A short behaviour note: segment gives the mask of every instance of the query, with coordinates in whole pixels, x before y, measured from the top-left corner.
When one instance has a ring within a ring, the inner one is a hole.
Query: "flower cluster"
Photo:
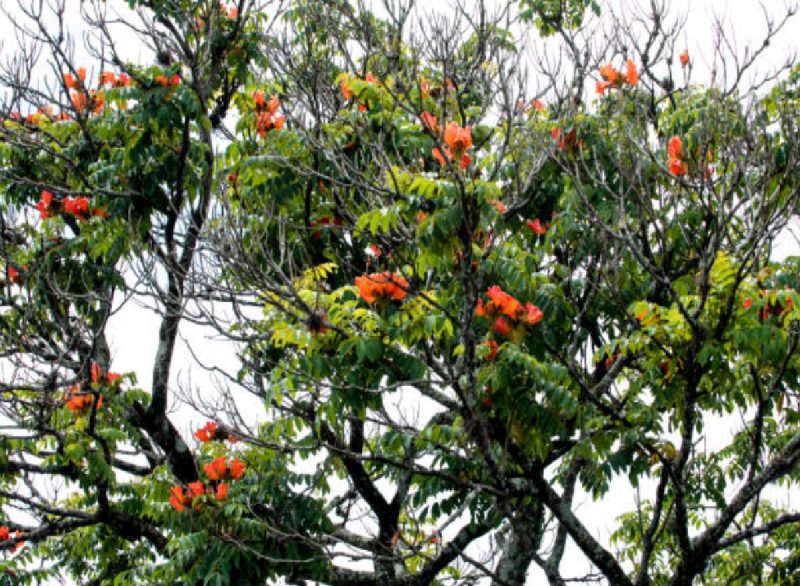
[[[683,143],[681,138],[677,136],[672,136],[668,141],[667,147],[669,159],[669,170],[672,175],[677,176],[681,176],[687,174],[689,170],[686,154],[683,147]],[[706,178],[710,177],[714,172],[714,167],[710,164],[713,160],[713,155],[711,151],[707,150],[705,155],[706,163],[704,174]],[[702,162],[696,162],[694,168],[702,168],[704,163]],[[701,159],[699,149],[696,152],[698,159]]]
[[[406,290],[409,285],[407,279],[396,273],[384,272],[360,276],[355,279],[355,284],[358,289],[361,296],[366,302],[372,304],[380,300],[394,300],[401,301],[406,295]]]
[[[99,394],[82,392],[79,385],[76,384],[67,391],[65,397],[65,406],[74,413],[80,415],[85,413],[91,409],[93,404],[98,411],[101,407],[103,402],[103,395]]]
[[[216,422],[208,421],[203,427],[195,431],[193,435],[199,441],[204,443],[216,440],[223,441],[227,440],[233,443],[240,441],[238,437],[220,428]]]
[[[466,151],[472,147],[472,141],[471,126],[461,127],[457,122],[450,122],[446,127],[442,138],[445,144],[442,148],[433,147],[432,154],[442,166],[446,166],[448,161],[457,161],[460,168],[465,169],[470,165],[472,158]],[[423,112],[420,117],[425,128],[432,134],[439,135],[440,131],[436,117],[427,112]]]
[[[548,229],[549,223],[543,226],[539,218],[534,218],[536,219],[528,220],[526,224],[528,228],[536,234],[541,236],[545,235]]]
[[[224,456],[215,459],[204,465],[204,470],[210,481],[208,485],[200,481],[188,483],[185,491],[182,485],[174,485],[170,490],[169,504],[177,511],[182,512],[189,505],[198,510],[202,505],[202,496],[207,495],[213,496],[214,500],[221,501],[227,499],[229,492],[229,484],[225,480],[237,480],[241,478],[247,466],[241,461],[234,458],[228,463]]]
[[[284,126],[285,122],[285,116],[281,115],[276,115],[277,111],[280,106],[280,102],[278,96],[273,96],[267,101],[262,92],[256,91],[253,96],[254,108],[257,115],[256,124],[256,130],[260,137],[264,138],[269,131],[274,129],[278,130]]]
[[[668,142],[669,167],[670,173],[676,176],[681,176],[686,174],[688,170],[687,164],[684,159],[683,146],[681,138],[677,136],[672,136]]]
[[[476,315],[482,317],[493,320],[492,328],[496,333],[507,337],[515,330],[522,326],[532,326],[540,322],[543,317],[543,312],[536,306],[529,302],[524,306],[515,298],[495,285],[486,290],[490,301],[484,303],[483,299],[479,298],[476,307]]]
[[[173,87],[177,86],[181,84],[182,80],[181,76],[177,73],[168,78],[162,74],[155,77],[154,81],[163,87]]]
[[[127,87],[131,85],[131,79],[127,74],[121,73],[118,75],[110,71],[103,71],[99,77],[99,86],[107,86],[115,88]]]
[[[632,60],[627,60],[625,73],[614,68],[610,63],[604,65],[599,68],[599,73],[603,79],[596,82],[596,92],[602,96],[608,89],[613,88],[621,89],[626,84],[632,87],[637,85],[639,77],[637,68],[635,64]]]
[[[4,542],[12,539],[10,528],[6,526],[0,526],[0,542]],[[24,542],[20,540],[13,547],[13,551],[16,551],[23,546]],[[24,532],[20,531],[15,531],[13,538],[16,539],[20,537],[24,536]]]
[[[91,368],[91,381],[94,385],[103,386],[111,386],[116,384],[121,380],[121,376],[119,373],[111,372],[104,373],[102,367],[96,363],[92,363]]]
[[[18,285],[24,283],[24,273],[27,269],[27,266],[22,267],[20,271],[12,265],[8,265],[6,268],[6,278],[8,283],[12,285]]]
[[[44,220],[60,213],[74,216],[78,220],[86,220],[91,216],[108,217],[108,213],[103,208],[91,208],[89,204],[89,199],[83,196],[74,198],[68,196],[59,201],[50,191],[44,190],[41,194],[40,201],[35,205],[40,214],[40,218]]]
[[[552,137],[556,142],[559,149],[566,152],[571,153],[583,148],[585,142],[581,139],[578,139],[576,130],[574,127],[564,134],[560,128],[556,127],[551,130]]]

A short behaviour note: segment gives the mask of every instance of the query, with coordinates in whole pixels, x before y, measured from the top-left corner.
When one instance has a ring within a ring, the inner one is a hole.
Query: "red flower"
[[[63,200],[63,211],[68,214],[70,214],[82,220],[87,218],[89,211],[89,200],[85,197],[72,198],[68,196]]]
[[[540,322],[543,318],[543,312],[536,306],[528,302],[525,307],[525,311],[522,317],[522,321],[527,325],[534,325]]]
[[[688,50],[684,50],[680,55],[679,57],[681,65],[685,67],[689,64],[690,59],[689,58]]]
[[[218,501],[226,500],[228,497],[229,488],[227,483],[222,482],[217,484],[215,498]]]
[[[191,499],[202,496],[205,492],[205,487],[203,483],[199,481],[195,481],[188,484],[188,491],[187,496]]]
[[[678,136],[672,136],[668,142],[668,154],[670,158],[675,158],[679,159],[682,158],[682,139]]]
[[[6,269],[6,274],[8,282],[13,285],[23,283],[24,279],[23,275],[12,265],[8,265]]]
[[[531,106],[534,110],[538,111],[542,111],[546,108],[544,104],[541,100],[537,99],[533,99],[531,102]]]
[[[169,503],[176,511],[181,512],[184,510],[187,505],[191,504],[191,498],[185,494],[183,488],[179,485],[174,485],[170,490],[170,494]]]
[[[237,459],[233,459],[230,463],[229,468],[229,474],[231,479],[237,480],[241,478],[246,467],[246,465],[241,461]]]
[[[540,236],[546,234],[547,228],[543,226],[538,218],[527,221],[527,227],[535,233]]]
[[[669,169],[670,173],[676,176],[681,176],[686,174],[688,170],[686,163],[679,159],[673,159],[675,158],[669,160]]]
[[[495,332],[503,336],[508,336],[511,332],[511,328],[506,320],[501,316],[496,319],[493,325],[493,328]]]
[[[224,456],[215,459],[204,465],[204,469],[209,479],[214,481],[223,479],[227,472],[226,458]]]
[[[385,273],[374,273],[370,275],[363,275],[355,279],[355,284],[358,289],[361,296],[366,302],[372,304],[379,300],[388,299],[400,301],[406,296],[406,290],[408,287],[408,282],[403,276],[396,273],[383,272]]]
[[[266,103],[263,92],[259,91],[255,91],[253,95],[254,106],[257,111],[265,108]]]
[[[743,303],[743,307],[746,309],[750,309],[753,303],[753,300],[750,298],[746,298]]]
[[[10,532],[8,527],[6,526],[0,526],[0,541],[5,541],[9,539],[10,539]]]
[[[81,393],[79,385],[75,385],[67,391],[65,398],[66,401],[65,406],[74,413],[81,414],[87,411],[94,404],[98,410],[102,407],[103,396],[99,394],[95,400],[95,393]]]
[[[194,436],[200,441],[204,443],[215,439],[217,433],[218,423],[209,421],[200,429],[194,432]]]

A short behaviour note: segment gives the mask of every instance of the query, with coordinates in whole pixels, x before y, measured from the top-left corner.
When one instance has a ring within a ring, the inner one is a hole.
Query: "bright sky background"
[[[754,0],[667,0],[676,12],[686,11],[688,15],[684,45],[689,51],[695,67],[692,78],[699,82],[705,80],[714,57],[712,17],[717,14],[725,20],[736,41],[739,55],[745,55],[747,44],[760,43],[765,28],[764,7]],[[112,368],[118,372],[135,371],[141,388],[149,388],[152,364],[157,342],[158,315],[131,302],[111,320]],[[579,516],[592,518],[596,535],[605,539],[614,523],[616,515],[632,508],[633,493],[626,479],[617,479],[609,497],[601,503],[594,503],[584,495],[578,508]],[[208,365],[235,365],[231,346],[212,337],[195,326],[184,323],[181,328],[181,338],[188,340],[199,358]],[[189,388],[206,396],[214,396],[214,386],[204,371],[195,365],[185,343],[180,343],[177,349],[173,365],[172,381],[174,385]],[[760,71],[779,63],[798,46],[792,31],[797,29],[798,22],[796,18],[769,48]],[[81,64],[83,52],[79,14],[80,0],[67,0],[67,17],[69,26],[75,31],[77,63]],[[19,48],[7,18],[0,18],[0,38],[6,39],[0,48],[0,57],[4,60]],[[203,418],[182,408],[173,418],[187,439]],[[148,60],[149,51],[134,39],[120,37],[132,60]],[[800,253],[797,240],[788,235],[779,244],[777,254],[781,257]],[[717,423],[706,431],[710,442],[724,439],[730,432],[730,423]],[[573,567],[577,575],[583,573],[587,566],[574,553],[567,556],[562,567]],[[648,5],[650,0],[615,0],[612,4],[622,10]],[[767,14],[778,15],[784,4],[781,0],[766,0]],[[2,9],[15,13],[16,0],[2,0]],[[257,403],[247,410],[254,417],[264,414],[263,406]],[[544,583],[540,575],[532,571],[528,584]],[[120,0],[108,0],[109,7],[121,6]],[[445,3],[437,1],[433,6],[440,10]]]

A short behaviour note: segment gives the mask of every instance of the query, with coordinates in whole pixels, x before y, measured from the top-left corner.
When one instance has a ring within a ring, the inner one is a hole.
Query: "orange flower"
[[[264,108],[266,104],[265,100],[264,95],[261,91],[255,91],[253,95],[254,104],[256,111],[260,110]]]
[[[600,75],[608,82],[612,85],[616,85],[620,79],[621,75],[610,63],[600,66],[599,71]]]
[[[212,441],[216,436],[218,425],[216,422],[209,421],[200,429],[194,432],[194,436],[200,441],[206,443],[204,442]]]
[[[246,467],[245,463],[237,459],[233,459],[230,463],[229,468],[229,474],[231,479],[237,480],[241,478]]]
[[[686,163],[679,159],[675,158],[671,158],[669,161],[669,169],[670,173],[676,176],[681,176],[686,174],[688,170]]]
[[[342,95],[345,100],[350,100],[354,98],[354,95],[352,91],[349,87],[348,81],[348,77],[344,77],[340,82],[340,87]]]
[[[176,511],[181,512],[185,509],[185,507],[191,503],[191,498],[185,494],[182,486],[178,485],[175,485],[170,488],[170,494],[169,503]]]
[[[389,299],[400,301],[406,296],[406,290],[408,287],[408,282],[401,274],[385,272],[383,273],[374,273],[370,275],[365,274],[355,279],[355,284],[358,289],[361,296],[366,302],[372,304],[379,300]]]
[[[743,303],[743,307],[746,309],[750,309],[753,303],[753,300],[750,298],[746,298]]]
[[[633,61],[629,59],[626,63],[626,81],[628,85],[633,86],[637,85],[639,78],[638,71],[636,65]]]
[[[260,111],[257,117],[256,124],[256,130],[260,137],[264,138],[270,130],[282,128],[285,122],[284,115],[276,116],[277,111],[280,106],[280,102],[278,96],[272,96],[269,101],[265,103],[262,94],[256,98],[256,111]]]
[[[229,489],[228,484],[223,482],[218,484],[217,483],[215,498],[218,501],[227,500],[228,496]]]
[[[499,286],[495,285],[486,290],[490,300],[484,307],[482,300],[480,300],[476,312],[480,316],[490,317],[501,314],[511,317],[515,317],[522,307],[520,303],[512,296],[502,290]]]
[[[538,111],[542,111],[546,108],[544,104],[541,100],[537,99],[533,99],[531,102],[531,106],[534,110]]]
[[[452,151],[456,157],[460,156],[467,150],[472,147],[471,126],[461,127],[455,122],[450,122],[445,129],[444,139],[446,144]]]
[[[681,65],[685,67],[689,64],[690,59],[689,58],[688,50],[684,50],[680,55],[679,58]]]
[[[434,134],[438,134],[439,130],[437,122],[437,118],[430,113],[425,111],[420,114],[420,118],[422,122],[424,128],[425,128]]]
[[[13,266],[9,265],[6,269],[6,273],[7,279],[10,284],[21,284],[24,280],[23,275]]]
[[[67,89],[76,89],[78,86],[77,82],[75,78],[71,73],[67,72],[68,73],[64,73],[63,78],[64,84]]]
[[[193,499],[204,495],[205,491],[205,487],[203,483],[199,481],[188,483],[188,498]]]
[[[447,165],[447,160],[452,158],[449,149],[445,146],[445,151],[448,155],[446,159],[439,148],[435,147],[432,150],[432,154],[437,161],[443,166]]]
[[[79,385],[75,385],[69,389],[65,397],[66,402],[65,405],[68,409],[75,413],[81,414],[90,408],[94,404],[98,410],[102,407],[103,397],[102,395],[98,395],[96,401],[94,393],[81,393]]]
[[[204,465],[204,469],[209,479],[214,481],[223,479],[227,472],[227,466],[225,456],[219,457]]]
[[[6,526],[0,526],[0,541],[5,541],[9,539],[10,539],[10,532],[8,527]]]
[[[624,82],[633,87],[637,84],[639,79],[637,67],[633,61],[629,59],[626,63],[626,71],[624,77],[622,73],[616,69],[609,63],[600,66],[599,72],[603,80],[596,83],[596,92],[602,95],[609,87],[621,88]]]
[[[543,226],[538,218],[527,221],[527,227],[535,233],[540,236],[546,234],[547,228]]]
[[[105,71],[100,74],[99,79],[99,85],[115,85],[116,81],[116,76],[114,72],[109,71]]]
[[[472,160],[471,156],[464,152],[472,147],[471,126],[461,127],[456,122],[452,122],[447,125],[444,135],[444,140],[446,144],[441,151],[437,146],[432,149],[432,153],[434,157],[442,166],[446,165],[448,160],[459,159],[459,166],[462,170],[467,168]]]
[[[83,220],[88,216],[89,210],[89,200],[85,197],[78,197],[76,198],[66,197],[63,202],[63,211],[74,216],[78,219]]]
[[[504,214],[508,211],[508,207],[503,203],[498,200],[494,200],[490,202],[500,214]]]
[[[604,94],[612,84],[610,82],[601,80],[596,80],[596,93],[600,95]]]
[[[40,201],[37,203],[36,208],[40,213],[40,218],[43,220],[48,218],[52,215],[53,211],[52,207],[53,201],[53,194],[46,190],[42,191]]]
[[[682,158],[682,141],[680,137],[676,136],[672,136],[668,142],[668,154],[670,158]]]

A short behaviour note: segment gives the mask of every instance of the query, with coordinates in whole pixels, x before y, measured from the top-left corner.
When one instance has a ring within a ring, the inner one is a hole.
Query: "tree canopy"
[[[617,586],[757,584],[793,584],[800,573],[800,513],[787,497],[800,483],[800,256],[775,256],[800,203],[800,67],[792,61],[766,69],[762,59],[773,37],[793,20],[795,5],[766,15],[763,40],[741,53],[722,24],[714,29],[716,54],[702,56],[710,75],[686,42],[680,10],[659,0],[622,10],[589,0],[527,0],[422,4],[407,0],[368,4],[347,0],[133,0],[21,1],[8,15],[21,43],[0,69],[0,275],[0,584],[43,584],[58,578],[96,586],[309,584],[405,586],[590,582]],[[110,327],[118,310],[142,301],[159,322],[139,349],[152,357],[150,385],[115,367]],[[174,377],[180,333],[190,324],[212,334],[237,357],[213,367],[201,397],[181,388]],[[631,503],[624,515],[605,519],[606,536],[580,503]],[[172,409],[178,403],[198,412],[192,435]],[[79,15],[86,33],[78,39],[67,27]],[[132,59],[132,38],[149,57]]]

